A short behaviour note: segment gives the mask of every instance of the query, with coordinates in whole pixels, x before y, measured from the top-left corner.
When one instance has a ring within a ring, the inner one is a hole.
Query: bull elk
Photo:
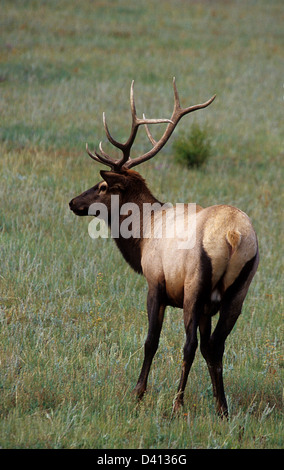
[[[112,221],[111,200],[114,195],[119,199],[119,210],[125,203],[134,203],[139,209],[141,216],[137,220],[136,235],[126,238],[119,234],[115,239],[117,245],[125,259],[135,271],[144,275],[148,284],[147,307],[149,327],[144,349],[144,359],[140,375],[134,390],[140,400],[146,391],[148,375],[153,358],[157,350],[166,306],[183,308],[183,313],[186,338],[183,353],[182,373],[174,403],[173,410],[178,411],[183,403],[184,392],[188,376],[198,344],[197,333],[198,327],[200,332],[200,348],[209,370],[218,412],[221,416],[228,416],[228,409],[224,391],[222,366],[225,341],[240,314],[250,284],[257,269],[259,259],[257,238],[249,217],[239,209],[228,205],[216,205],[205,208],[196,205],[195,220],[195,244],[188,248],[181,248],[178,243],[178,237],[155,237],[151,229],[154,216],[159,218],[168,211],[177,216],[177,205],[165,210],[160,202],[152,194],[141,175],[132,168],[154,157],[165,145],[179,121],[186,114],[205,108],[213,102],[215,95],[204,103],[185,108],[181,107],[175,79],[173,81],[174,97],[174,109],[170,119],[147,119],[144,114],[142,119],[136,116],[132,81],[130,95],[132,122],[130,136],[125,143],[118,142],[111,135],[103,113],[103,121],[107,137],[111,144],[122,152],[121,158],[115,159],[108,155],[99,143],[100,152],[91,153],[86,144],[86,150],[92,159],[109,167],[109,171],[100,171],[102,181],[69,202],[71,210],[78,216],[90,215],[89,208],[95,203],[105,204],[107,211],[107,222],[110,228]],[[148,152],[135,158],[129,156],[140,125],[144,126],[152,147]],[[168,123],[160,140],[156,141],[150,132],[148,124]],[[160,208],[143,217],[143,205],[148,204],[153,206],[158,203]],[[211,334],[211,318],[219,311],[219,319],[213,332]],[[119,212],[119,224],[123,223],[127,214]]]

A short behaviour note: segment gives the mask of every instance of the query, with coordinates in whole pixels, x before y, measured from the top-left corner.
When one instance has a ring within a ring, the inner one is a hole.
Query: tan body
[[[196,211],[192,212],[191,207],[181,214],[179,205],[165,209],[158,209],[147,218],[143,217],[145,205],[154,205],[160,202],[151,193],[144,180],[132,167],[150,159],[165,145],[182,116],[191,112],[207,107],[215,97],[202,104],[182,109],[174,80],[174,108],[171,119],[139,119],[136,114],[132,83],[130,96],[132,116],[132,126],[129,139],[124,144],[114,140],[109,132],[104,115],[104,124],[107,136],[112,145],[120,149],[123,155],[121,159],[115,160],[104,152],[100,143],[100,153],[87,152],[93,159],[110,167],[112,171],[101,171],[102,181],[69,202],[69,206],[76,215],[89,215],[89,207],[96,203],[103,204],[107,207],[108,223],[111,229],[114,216],[111,207],[112,195],[119,196],[119,211],[125,204],[134,203],[139,209],[132,223],[135,235],[129,238],[120,235],[115,241],[125,259],[135,271],[145,275],[148,285],[147,308],[149,325],[142,368],[135,390],[138,398],[143,398],[152,361],[157,349],[165,311],[167,305],[183,308],[186,337],[181,378],[174,404],[174,411],[178,410],[183,402],[184,389],[197,346],[197,328],[200,333],[200,348],[208,367],[219,414],[223,416],[229,414],[223,386],[222,365],[225,342],[242,310],[242,305],[258,265],[258,248],[256,235],[248,216],[238,209],[230,206],[222,205],[203,208],[196,206]],[[150,151],[134,159],[130,158],[130,151],[140,125],[145,125],[147,134],[153,146]],[[155,141],[148,128],[148,124],[156,124],[167,121],[167,128],[159,141]],[[170,226],[174,225],[175,233],[169,237],[163,233],[168,220],[163,217],[169,215]],[[211,317],[219,311],[219,321],[211,334]],[[125,223],[127,214],[119,212],[119,224]]]
[[[235,207],[224,205],[218,205],[199,210],[196,214],[196,242],[194,247],[190,249],[180,249],[177,238],[145,238],[142,244],[142,251],[141,262],[143,273],[150,285],[158,279],[165,283],[167,295],[175,306],[183,308],[184,291],[191,292],[193,296],[199,281],[200,255],[202,246],[210,258],[212,266],[211,281],[211,298],[220,300],[222,295],[238,276],[244,266],[257,253],[257,239],[250,220],[246,214]]]

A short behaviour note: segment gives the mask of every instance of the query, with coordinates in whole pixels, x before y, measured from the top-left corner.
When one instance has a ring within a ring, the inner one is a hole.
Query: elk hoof
[[[218,407],[217,406],[217,410],[218,416],[222,419],[227,419],[227,420],[229,419],[228,408],[226,406],[222,405]]]
[[[146,391],[146,389],[142,386],[137,384],[133,390],[132,392],[134,396],[135,395],[138,400],[141,400],[143,397]]]
[[[172,413],[174,415],[178,415],[181,410],[183,406],[183,400],[176,398],[178,399],[175,399],[173,406]]]

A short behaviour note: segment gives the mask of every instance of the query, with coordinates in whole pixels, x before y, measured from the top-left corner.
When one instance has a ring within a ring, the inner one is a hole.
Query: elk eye
[[[100,193],[102,191],[106,191],[107,189],[107,184],[102,184],[100,187]]]

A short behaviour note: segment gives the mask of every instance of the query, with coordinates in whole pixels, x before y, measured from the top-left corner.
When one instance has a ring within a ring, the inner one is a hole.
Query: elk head
[[[111,171],[101,171],[102,181],[80,195],[70,201],[70,209],[77,215],[83,216],[88,215],[88,210],[92,203],[99,202],[104,204],[110,209],[111,194],[115,194],[120,196],[121,200],[130,198],[135,202],[137,198],[151,201],[153,197],[147,187],[142,177],[135,171],[130,169],[154,157],[164,146],[170,137],[179,121],[183,116],[192,112],[206,107],[212,103],[216,95],[212,96],[209,100],[204,103],[185,108],[181,108],[179,97],[174,77],[173,81],[174,97],[174,107],[172,115],[170,119],[147,119],[144,114],[142,119],[137,117],[134,99],[134,81],[132,81],[130,92],[130,99],[132,119],[132,123],[130,135],[128,139],[125,143],[117,142],[111,135],[106,120],[105,113],[103,113],[103,121],[106,134],[108,139],[111,144],[122,152],[121,158],[117,160],[106,154],[102,147],[102,141],[99,145],[100,153],[95,150],[94,153],[90,152],[86,143],[86,149],[88,154],[92,159],[109,167]],[[131,149],[135,140],[139,126],[145,125],[147,135],[153,147],[148,152],[133,159],[130,156]],[[150,132],[148,125],[166,123],[168,124],[164,133],[158,141],[155,140]]]

